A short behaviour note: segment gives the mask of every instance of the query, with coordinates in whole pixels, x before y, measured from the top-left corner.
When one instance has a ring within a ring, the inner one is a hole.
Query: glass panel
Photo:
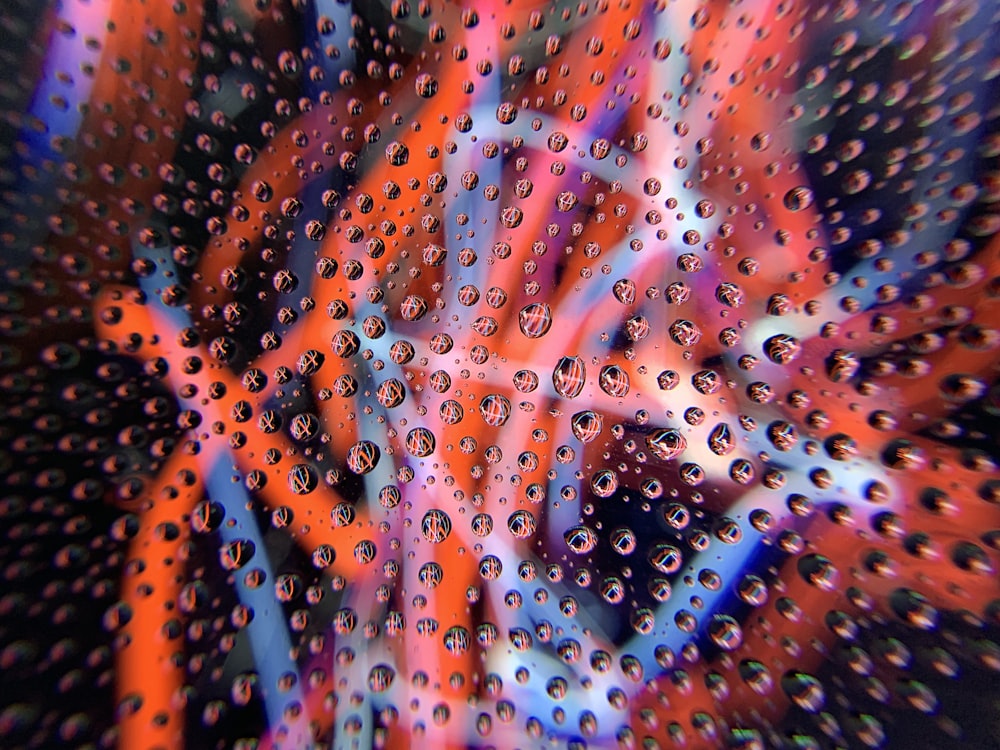
[[[0,732],[9,748],[686,748],[995,747],[1000,741],[999,430],[1000,175],[998,5],[990,0],[904,1],[442,0],[8,0],[1,12],[6,75],[0,89],[0,460],[3,584],[0,588]]]

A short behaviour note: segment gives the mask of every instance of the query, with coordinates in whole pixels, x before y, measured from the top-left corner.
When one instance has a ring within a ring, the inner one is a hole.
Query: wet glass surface
[[[1000,471],[999,8],[993,0],[488,2],[292,0],[9,0],[0,18],[0,393],[0,734],[3,747],[172,748],[982,748],[1000,746]]]

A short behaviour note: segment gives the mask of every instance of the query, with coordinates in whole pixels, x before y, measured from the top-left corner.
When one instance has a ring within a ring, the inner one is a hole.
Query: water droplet
[[[567,545],[575,554],[580,555],[588,554],[596,548],[598,540],[597,536],[590,528],[581,525],[575,526],[567,530],[564,535],[564,540]]]
[[[521,309],[518,316],[518,324],[521,331],[528,339],[535,339],[543,337],[549,330],[552,324],[552,315],[550,307],[544,303],[531,303]]]
[[[368,688],[374,693],[379,694],[389,690],[396,676],[396,672],[391,666],[384,664],[378,664],[371,669],[368,679]]]
[[[734,651],[743,643],[743,633],[737,621],[728,615],[714,615],[710,622],[708,630],[711,640],[720,648],[725,651]]]
[[[287,477],[288,487],[294,494],[301,495],[308,494],[314,491],[318,485],[319,477],[315,469],[310,464],[295,464],[288,472]]]
[[[764,342],[763,349],[764,353],[771,361],[781,365],[789,363],[798,358],[801,352],[801,344],[796,338],[786,334],[780,334],[771,337]]]
[[[577,439],[584,443],[589,443],[595,440],[600,434],[603,428],[603,418],[598,414],[590,410],[575,413],[571,420],[571,428],[574,435]]]
[[[790,699],[800,708],[810,713],[818,713],[823,707],[825,703],[825,692],[822,684],[815,676],[796,670],[788,671],[782,678],[781,685],[783,690]]]
[[[617,492],[619,485],[619,479],[618,475],[614,470],[608,469],[602,469],[597,471],[592,475],[590,485],[591,491],[600,498],[610,498]]]
[[[669,575],[677,572],[683,563],[683,556],[679,548],[666,543],[657,543],[651,549],[649,555],[649,561],[653,568],[662,573]]]
[[[575,398],[581,394],[586,380],[586,368],[582,359],[577,356],[563,356],[553,370],[552,379],[554,389],[557,393],[565,398]]]
[[[433,544],[441,543],[450,535],[452,528],[452,523],[450,517],[443,511],[436,509],[432,509],[425,513],[421,522],[421,532],[424,538],[429,542]]]
[[[252,541],[244,539],[242,540],[237,540],[224,544],[219,551],[219,557],[220,563],[225,570],[230,571],[238,570],[247,565],[254,556],[256,549]]]
[[[630,387],[630,380],[627,372],[618,365],[609,365],[602,368],[599,375],[599,387],[608,395],[617,398],[621,398],[628,394]]]
[[[673,322],[669,328],[669,334],[672,341],[679,346],[688,347],[696,345],[702,339],[702,332],[699,326],[689,320],[679,319]]]
[[[807,582],[824,591],[834,591],[839,576],[836,568],[829,559],[819,554],[811,554],[803,557],[798,561],[797,566],[800,575]]]
[[[680,432],[675,429],[657,429],[646,438],[646,443],[652,453],[658,458],[664,461],[674,460],[687,448],[687,441]]]
[[[479,412],[484,422],[488,425],[494,427],[498,427],[504,425],[510,417],[512,409],[511,403],[505,396],[498,394],[489,394],[480,401],[479,408]]]
[[[804,186],[800,186],[790,189],[784,196],[783,201],[786,208],[795,212],[804,210],[812,206],[814,201],[814,196],[812,190]]]
[[[347,450],[346,461],[349,470],[356,474],[362,475],[371,472],[378,463],[381,456],[381,452],[378,446],[372,441],[364,440],[354,444]]]
[[[535,533],[537,526],[537,522],[534,516],[529,512],[525,510],[518,510],[509,515],[507,523],[508,529],[513,536],[518,539],[528,539]]]
[[[425,98],[431,98],[438,92],[438,82],[432,75],[425,73],[420,73],[415,80],[415,90],[418,96]]]

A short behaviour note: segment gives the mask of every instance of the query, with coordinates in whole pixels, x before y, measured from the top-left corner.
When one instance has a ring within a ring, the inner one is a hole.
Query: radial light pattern
[[[993,0],[56,0],[10,0],[1,12],[6,76],[0,88],[0,562],[0,734],[4,748],[163,748],[983,748],[1000,746],[1000,470],[1000,106],[1000,6]]]

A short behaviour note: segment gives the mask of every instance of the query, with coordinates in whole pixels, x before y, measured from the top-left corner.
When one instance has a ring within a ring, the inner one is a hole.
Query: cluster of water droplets
[[[138,12],[131,0],[67,1],[43,18],[22,1],[3,13],[13,47],[3,55],[41,65],[0,90],[1,360],[4,580],[0,601],[0,668],[24,689],[0,705],[0,731],[14,746],[316,746],[823,747],[996,742],[998,729],[983,719],[996,691],[968,694],[1000,669],[998,365],[998,181],[996,11],[983,3],[817,3],[764,5],[606,2],[467,7],[402,0],[371,7],[328,1],[179,2]]]

